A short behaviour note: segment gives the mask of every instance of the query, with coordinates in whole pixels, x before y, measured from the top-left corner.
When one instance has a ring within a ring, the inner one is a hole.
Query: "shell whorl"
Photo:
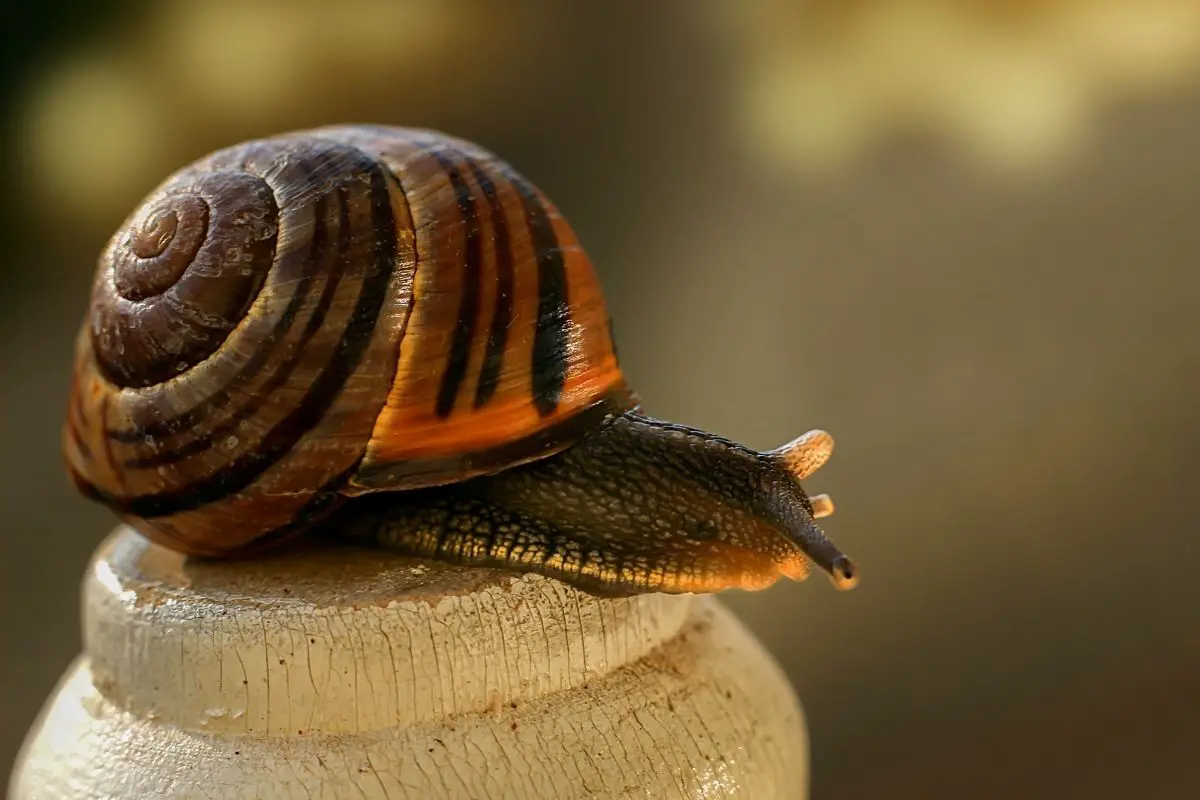
[[[561,449],[610,397],[624,398],[601,295],[585,256],[550,202],[507,166],[474,145],[429,131],[346,126],[284,135],[223,149],[173,174],[127,220],[100,257],[88,319],[80,333],[73,390],[64,439],[67,461],[76,484],[157,540],[187,552],[219,554],[299,530],[340,502],[346,491],[402,488],[422,480],[417,464],[436,464],[423,480],[433,484],[498,469]]]
[[[260,289],[274,255],[279,212],[270,185],[258,175],[229,171],[206,173],[194,171],[180,175],[159,190],[114,237],[102,257],[94,288],[91,335],[97,361],[107,378],[117,385],[143,387],[167,381],[212,355],[237,325]]]

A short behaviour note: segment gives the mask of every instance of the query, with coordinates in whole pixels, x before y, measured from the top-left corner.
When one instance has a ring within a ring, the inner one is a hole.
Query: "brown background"
[[[78,647],[78,578],[112,517],[71,493],[56,450],[73,343],[98,249],[142,195],[171,170],[214,148],[256,135],[340,120],[433,126],[480,141],[511,161],[557,200],[597,262],[612,307],[626,370],[652,412],[766,448],[817,425],[835,433],[839,451],[809,488],[832,493],[839,510],[825,527],[862,565],[861,587],[841,595],[821,580],[726,598],[783,663],[807,705],[813,737],[816,798],[1195,797],[1199,791],[1200,558],[1194,485],[1200,472],[1200,230],[1194,221],[1200,202],[1200,12],[1167,0],[1097,3],[1121,12],[1105,47],[1080,44],[1096,22],[1070,3],[969,2],[955,22],[981,34],[969,41],[929,11],[903,16],[894,2],[816,3],[803,15],[784,2],[668,2],[654,4],[406,3],[266,3],[46,4],[4,33],[4,244],[0,265],[0,503],[0,776],[40,704]]]

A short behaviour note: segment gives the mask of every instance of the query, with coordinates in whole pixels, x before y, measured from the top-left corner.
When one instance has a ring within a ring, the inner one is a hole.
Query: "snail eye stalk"
[[[809,477],[822,467],[832,455],[834,444],[832,436],[823,430],[810,430],[772,452],[799,481]]]

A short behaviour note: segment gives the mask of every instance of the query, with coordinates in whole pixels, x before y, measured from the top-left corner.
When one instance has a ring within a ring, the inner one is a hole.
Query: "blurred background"
[[[0,52],[4,245],[0,253],[0,502],[0,777],[41,703],[78,649],[78,580],[113,518],[69,489],[57,451],[72,348],[99,248],[141,197],[172,170],[211,150],[247,138],[331,122],[365,121],[438,127],[495,149],[556,200],[593,256],[608,294],[626,370],[651,411],[767,449],[818,425],[835,434],[839,451],[808,488],[833,494],[838,510],[825,527],[860,563],[863,580],[852,594],[836,593],[822,580],[725,598],[775,653],[805,701],[813,734],[814,798],[1200,797],[1200,586],[1195,485],[1200,476],[1200,224],[1200,5],[1193,0],[663,0],[657,3],[467,2],[56,2],[14,3]]]

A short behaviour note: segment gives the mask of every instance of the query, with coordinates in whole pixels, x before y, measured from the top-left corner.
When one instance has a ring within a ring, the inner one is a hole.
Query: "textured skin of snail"
[[[594,270],[569,225],[545,196],[508,165],[478,146],[431,130],[340,125],[257,140],[218,151],[170,176],[129,218],[101,254],[89,310],[80,334],[63,442],[67,467],[77,487],[155,541],[188,554],[238,557],[306,531],[466,565],[497,566],[550,575],[597,593],[680,592],[765,587],[782,576],[802,579],[813,560],[845,588],[854,583],[853,566],[816,527],[817,510],[799,483],[828,457],[829,437],[805,438],[763,454],[707,433],[643,416],[618,367],[607,311]]]

